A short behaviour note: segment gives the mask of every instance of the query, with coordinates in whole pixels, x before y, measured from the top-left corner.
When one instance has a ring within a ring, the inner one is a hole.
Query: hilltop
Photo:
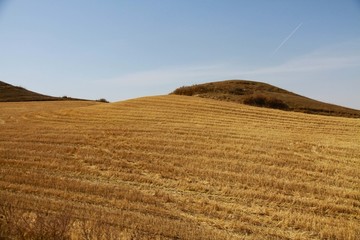
[[[214,82],[181,87],[175,90],[172,94],[192,96],[196,96],[204,98],[209,98],[223,101],[227,101],[256,106],[299,112],[324,115],[360,118],[360,110],[348,108],[326,103],[305,97],[266,83],[244,80],[228,80],[226,81]]]
[[[9,239],[215,239],[336,239],[357,240],[360,233],[360,178],[360,120],[352,118],[339,118],[247,106],[247,105],[210,99],[172,95],[140,98],[108,104],[76,101],[14,102],[0,102],[0,238]]]
[[[16,102],[37,101],[58,101],[69,100],[73,101],[73,100],[87,101],[89,100],[66,97],[55,97],[42,94],[31,91],[19,86],[14,86],[10,84],[0,81],[0,102]]]

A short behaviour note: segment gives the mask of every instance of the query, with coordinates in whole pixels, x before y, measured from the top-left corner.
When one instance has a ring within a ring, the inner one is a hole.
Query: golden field
[[[194,97],[170,95],[142,98],[108,104],[77,101],[10,103],[0,103],[0,233],[5,237],[30,239],[52,224],[58,229],[65,224],[63,238],[78,239],[353,239],[360,239],[360,119],[322,116],[253,107],[239,104]]]

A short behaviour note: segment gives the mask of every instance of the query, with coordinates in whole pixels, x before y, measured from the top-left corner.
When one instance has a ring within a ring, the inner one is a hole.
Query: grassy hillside
[[[28,90],[21,87],[14,86],[0,81],[0,102],[7,102],[28,101],[42,101],[57,100],[60,98],[48,96],[36,93]]]
[[[360,118],[360,110],[352,109],[325,103],[308,98],[265,83],[242,80],[230,80],[226,81],[208,83],[178,88],[172,93],[177,95],[198,96],[204,98],[209,98],[218,100],[234,102],[257,106],[300,112],[318,114],[332,116],[339,116]]]
[[[10,85],[10,84],[0,81],[0,102],[14,102],[35,101],[50,101],[71,100],[71,101],[78,100],[85,101],[87,100],[73,98],[65,97],[54,97],[45,95],[30,91],[22,87]],[[100,101],[106,101],[104,99]]]
[[[66,237],[76,239],[153,239],[358,239],[360,232],[360,119],[321,116],[261,108],[209,99],[170,95],[165,96],[141,98],[117,103],[91,105],[80,102],[47,102],[35,109],[33,103],[0,103],[0,235],[13,238],[24,236]]]

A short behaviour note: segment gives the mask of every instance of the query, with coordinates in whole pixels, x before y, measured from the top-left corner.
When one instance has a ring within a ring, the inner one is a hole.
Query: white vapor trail
[[[284,39],[278,47],[274,50],[273,54],[274,54],[288,41],[295,33],[302,25],[303,23],[301,22],[288,36]]]

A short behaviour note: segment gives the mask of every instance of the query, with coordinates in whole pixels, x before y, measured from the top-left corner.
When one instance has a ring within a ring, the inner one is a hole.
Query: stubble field
[[[60,226],[56,219],[64,220],[64,236],[74,239],[297,239],[360,239],[360,119],[321,116],[267,109],[201,98],[170,95],[142,98],[108,104],[88,102],[50,102],[0,103],[0,176],[1,234],[21,238],[21,234],[28,236],[37,231],[34,222],[42,216],[53,216],[52,220],[43,220]]]

